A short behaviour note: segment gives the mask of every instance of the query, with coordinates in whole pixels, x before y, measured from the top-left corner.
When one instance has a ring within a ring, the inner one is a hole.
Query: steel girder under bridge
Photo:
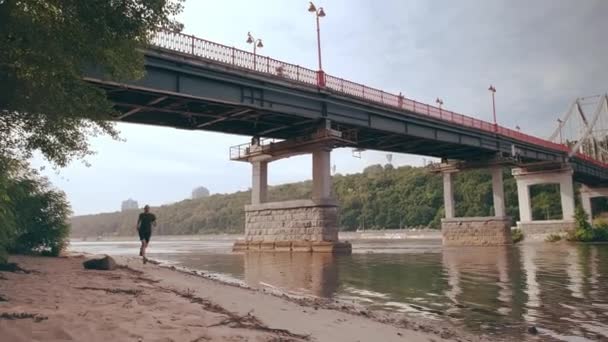
[[[101,72],[94,70],[87,72],[86,80],[102,87],[121,114],[114,118],[118,121],[156,125],[192,130],[204,130],[268,138],[287,139],[312,133],[320,126],[330,122],[333,130],[356,132],[356,139],[348,146],[365,149],[424,155],[448,159],[479,161],[506,156],[515,164],[540,163],[558,164],[569,163],[577,180],[590,185],[608,183],[608,164],[579,152],[573,152],[569,143],[542,139],[453,112],[338,78],[329,75],[190,36],[176,33],[159,33],[145,53],[146,76],[142,79],[132,82],[117,82],[103,78]]]

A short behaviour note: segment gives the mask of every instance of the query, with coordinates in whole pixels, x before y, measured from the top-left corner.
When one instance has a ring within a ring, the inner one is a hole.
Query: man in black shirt
[[[137,229],[141,243],[140,254],[143,258],[143,262],[146,263],[147,260],[145,256],[146,249],[149,243],[152,231],[152,226],[156,226],[156,218],[154,214],[150,213],[150,209],[148,205],[145,205],[144,212],[139,215],[137,223]]]

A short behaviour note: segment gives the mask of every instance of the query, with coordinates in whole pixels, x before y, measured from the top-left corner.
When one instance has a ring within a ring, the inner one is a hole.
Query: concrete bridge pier
[[[260,161],[251,161],[252,169],[252,176],[251,205],[258,205],[267,202],[267,195],[268,185],[267,181],[268,173],[268,162],[264,160]]]
[[[608,197],[608,187],[591,187],[586,185],[582,185],[580,190],[581,196],[581,203],[583,208],[588,216],[588,220],[591,224],[593,217],[592,204],[592,198],[604,197]]]
[[[235,242],[233,250],[238,251],[314,252],[351,253],[351,243],[338,241],[338,204],[331,194],[331,161],[330,156],[334,139],[320,139],[325,136],[323,129],[312,135],[315,139],[307,140],[306,146],[302,147],[300,138],[297,143],[286,141],[264,145],[255,142],[244,149],[243,157],[238,159],[249,161],[252,166],[252,179],[251,204],[245,206],[245,239]],[[310,199],[275,202],[268,202],[268,165],[272,161],[304,153],[312,153],[312,195]]]
[[[505,208],[502,167],[499,165],[494,165],[490,166],[492,177],[492,183],[494,207],[494,216],[488,217],[456,217],[455,210],[453,181],[454,183],[454,176],[459,170],[457,166],[445,165],[441,167],[443,176],[444,200],[445,218],[441,221],[442,226],[443,246],[486,246],[507,245],[512,243],[510,232],[511,219],[505,215]]]
[[[517,185],[520,220],[517,225],[528,238],[537,239],[543,239],[550,234],[558,234],[567,232],[573,229],[575,225],[574,220],[574,211],[575,205],[574,201],[573,172],[571,168],[567,167],[562,167],[555,169],[541,170],[530,170],[522,168],[516,168],[511,170]],[[561,220],[545,220],[533,221],[532,212],[530,192],[530,187],[537,184],[559,184],[560,188],[561,207],[563,216]]]

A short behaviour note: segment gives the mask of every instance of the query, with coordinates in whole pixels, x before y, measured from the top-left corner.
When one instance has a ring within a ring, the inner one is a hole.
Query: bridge
[[[605,144],[604,112],[608,112],[608,96],[602,97],[594,116],[587,119],[579,105],[574,104],[552,136],[544,139],[407,98],[401,94],[393,94],[313,70],[180,33],[160,32],[154,36],[152,45],[144,51],[146,75],[138,81],[120,82],[104,78],[102,71],[93,69],[86,73],[86,80],[103,88],[117,110],[116,121],[165,126],[182,129],[224,132],[252,137],[251,142],[231,148],[230,159],[252,163],[252,204],[246,207],[246,241],[236,244],[234,249],[326,251],[348,250],[350,246],[337,241],[337,203],[331,198],[330,151],[335,148],[346,147],[433,156],[443,161],[432,170],[443,173],[444,182],[445,218],[442,223],[445,244],[510,244],[510,219],[505,217],[504,198],[502,187],[502,169],[510,166],[517,181],[521,228],[532,234],[567,230],[573,228],[574,200],[573,180],[583,184],[583,207],[590,211],[590,198],[608,195],[608,161]],[[267,167],[271,161],[305,153],[313,154],[313,198],[307,201],[267,202]],[[487,218],[456,218],[453,200],[453,174],[469,168],[488,168],[492,169],[495,216]],[[541,183],[560,183],[563,219],[549,222],[532,220],[529,187]],[[579,128],[564,131],[569,123]]]

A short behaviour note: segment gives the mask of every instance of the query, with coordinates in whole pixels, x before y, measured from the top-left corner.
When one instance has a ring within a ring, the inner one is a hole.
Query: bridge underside
[[[117,83],[103,79],[99,71],[90,71],[88,80],[104,88],[121,114],[115,119],[119,121],[166,126],[191,130],[204,130],[251,136],[285,139],[313,131],[321,120],[329,119],[336,130],[357,130],[357,148],[432,156],[442,158],[470,160],[483,159],[498,154],[511,154],[515,151],[520,161],[563,161],[563,152],[549,150],[477,129],[460,125],[434,117],[379,104],[370,103],[354,97],[307,85],[199,59],[186,55],[161,49],[151,49],[146,52],[146,76],[137,82]]]
[[[138,85],[129,85],[93,79],[90,80],[105,90],[109,99],[115,103],[115,108],[118,112],[117,121],[177,128],[177,129],[215,131],[246,136],[254,136],[284,139],[307,135],[314,131],[327,117],[319,113],[315,116],[295,116],[288,112],[275,110],[250,104],[252,100],[244,96],[243,100],[236,103],[214,101],[201,97],[192,96],[186,93],[179,93],[148,88]],[[497,149],[501,142],[495,142],[494,148],[481,146],[478,142],[468,145],[462,142],[473,140],[464,133],[451,133],[456,138],[451,142],[441,138],[449,134],[432,125],[420,128],[415,125],[410,125],[411,134],[407,134],[407,127],[401,134],[364,125],[356,125],[332,120],[333,128],[342,131],[356,131],[357,138],[354,144],[344,145],[364,149],[422,155],[448,159],[473,161],[493,159],[498,154],[509,155],[505,148]],[[576,182],[604,187],[608,182],[608,173],[597,166],[575,160],[570,160]],[[537,157],[550,159],[538,163],[540,169],[563,163],[557,156],[528,152],[528,157],[524,156],[513,162],[522,165],[533,164]]]
[[[115,103],[115,108],[120,114],[116,117],[117,121],[177,128],[177,129],[213,131],[248,136],[255,136],[282,139],[307,135],[314,131],[325,118],[321,113],[316,117],[297,117],[292,114],[281,112],[240,103],[236,104],[210,101],[206,99],[193,97],[182,94],[160,93],[156,90],[110,82],[99,82],[100,86],[106,91],[110,100]],[[333,121],[333,128],[342,131],[357,130],[357,144],[351,146],[356,148],[402,153],[406,153],[454,159],[485,159],[495,155],[496,151],[479,147],[439,141],[433,138],[425,138],[391,132],[374,128]],[[432,131],[429,135],[433,137],[437,134]]]

